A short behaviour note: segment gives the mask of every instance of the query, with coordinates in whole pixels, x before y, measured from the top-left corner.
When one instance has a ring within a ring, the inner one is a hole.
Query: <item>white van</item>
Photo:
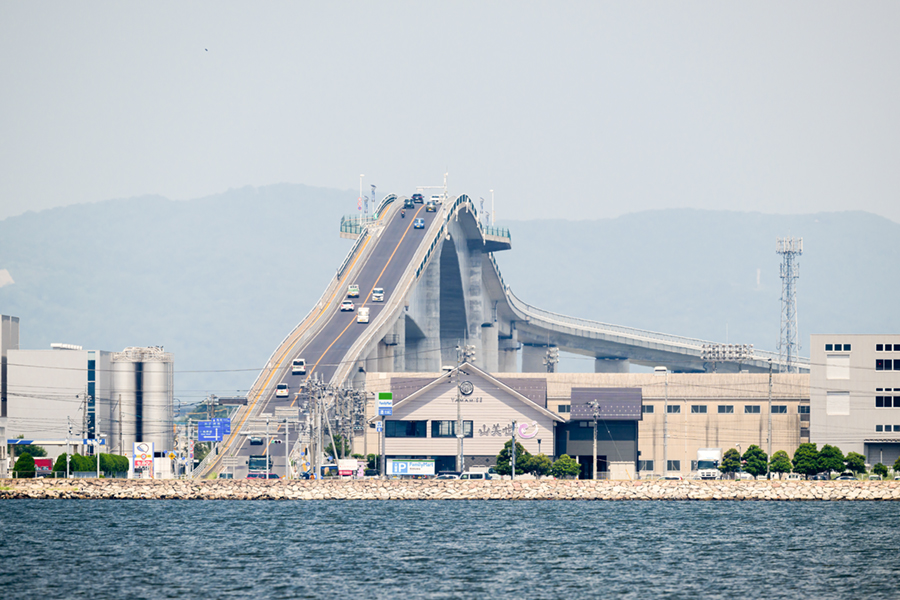
[[[460,480],[491,480],[491,475],[486,472],[463,472],[459,477]]]
[[[301,358],[295,358],[292,362],[292,375],[306,375],[306,366],[305,359]]]
[[[277,397],[283,397],[285,398],[289,396],[289,389],[287,384],[281,383],[277,385],[275,395]]]
[[[369,323],[369,307],[360,307],[357,312],[357,323]]]

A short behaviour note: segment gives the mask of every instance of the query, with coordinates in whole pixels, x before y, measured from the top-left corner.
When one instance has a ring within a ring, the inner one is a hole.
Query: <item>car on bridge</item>
[[[384,292],[383,288],[377,287],[373,288],[372,295],[372,302],[384,302]]]
[[[414,229],[424,229],[425,225],[424,219],[422,218],[416,218],[414,221]]]
[[[353,302],[349,300],[345,300],[341,303],[340,307],[340,311],[349,311],[351,312],[355,310],[355,306]]]
[[[405,209],[413,209],[415,208],[415,204],[413,200],[411,198],[407,198],[404,202],[403,207]]]
[[[306,375],[306,366],[305,359],[301,358],[295,358],[292,362],[292,375]]]
[[[434,201],[429,201],[426,205],[426,212],[436,212],[437,205],[436,205]]]
[[[347,296],[352,298],[353,297],[359,297],[359,286],[355,284],[351,285],[349,285],[348,288]]]
[[[420,193],[414,193],[412,197],[413,202],[417,204],[421,204],[424,203],[424,196]]]
[[[281,384],[277,384],[276,388],[275,397],[283,397],[285,398],[289,396],[289,392],[288,385],[283,383],[279,383]]]
[[[250,445],[263,445],[263,442],[262,438],[253,436],[255,437],[250,437],[249,440]]]

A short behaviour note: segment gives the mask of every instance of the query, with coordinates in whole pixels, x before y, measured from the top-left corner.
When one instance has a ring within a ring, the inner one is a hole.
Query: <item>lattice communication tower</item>
[[[789,373],[798,372],[796,362],[799,357],[800,348],[796,299],[796,281],[799,277],[799,263],[797,259],[802,253],[802,238],[788,238],[777,238],[776,253],[782,255],[782,262],[780,266],[780,276],[782,281],[780,338],[778,344],[778,348],[781,368]]]

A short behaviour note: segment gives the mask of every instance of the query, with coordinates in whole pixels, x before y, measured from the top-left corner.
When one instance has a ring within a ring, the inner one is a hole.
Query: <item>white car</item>
[[[277,397],[285,397],[285,398],[289,396],[289,392],[288,385],[283,383],[279,383],[281,384],[277,384],[275,395]]]
[[[340,311],[351,311],[351,312],[355,310],[355,306],[353,302],[349,300],[345,300],[341,303],[340,307]]]
[[[384,302],[384,292],[383,288],[377,287],[372,290],[372,302]]]
[[[292,375],[306,375],[306,366],[305,359],[301,358],[297,358],[292,361]]]

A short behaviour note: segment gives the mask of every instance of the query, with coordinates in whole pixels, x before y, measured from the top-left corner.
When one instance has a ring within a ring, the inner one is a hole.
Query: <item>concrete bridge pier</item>
[[[480,363],[476,363],[483,369],[490,373],[495,373],[499,371],[499,360],[498,351],[499,345],[498,330],[497,323],[491,324],[483,324],[481,328],[481,332],[482,350],[484,355],[483,359]]]
[[[402,372],[406,370],[406,362],[405,358],[406,346],[406,319],[405,314],[401,314],[395,323],[392,332],[386,336],[385,341],[392,348],[393,354],[393,372]]]
[[[518,355],[519,345],[514,331],[512,336],[508,338],[502,338],[498,340],[498,368],[497,372],[518,372]]]
[[[630,362],[628,359],[616,358],[596,357],[594,363],[594,373],[630,373]]]
[[[526,373],[539,373],[546,372],[547,369],[543,362],[547,354],[547,347],[543,345],[522,344],[522,367],[521,372]]]

